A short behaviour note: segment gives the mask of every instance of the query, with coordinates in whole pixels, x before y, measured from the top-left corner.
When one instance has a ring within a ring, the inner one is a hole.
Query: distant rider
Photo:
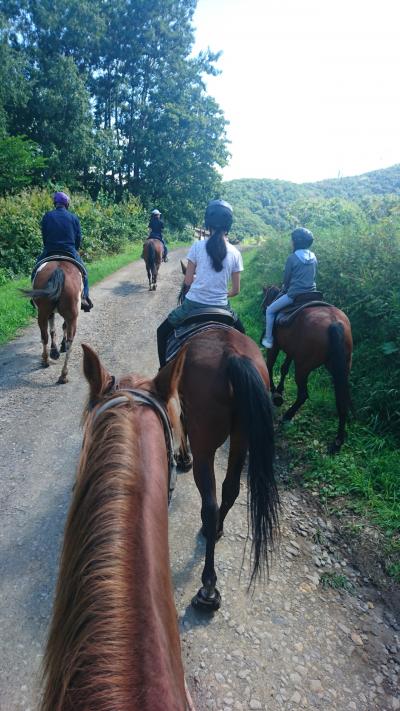
[[[55,255],[62,255],[71,256],[84,267],[83,261],[79,254],[78,250],[81,244],[81,226],[78,217],[73,213],[69,211],[70,199],[66,193],[62,192],[56,192],[53,197],[55,209],[47,212],[42,219],[41,227],[44,249],[37,259],[32,274],[32,281],[37,271],[37,264],[47,257]],[[81,300],[81,309],[88,313],[94,305],[89,297],[89,290],[87,274],[85,268],[85,274],[82,274],[83,280],[83,294]]]
[[[291,235],[293,253],[288,257],[285,267],[281,295],[268,306],[266,310],[266,332],[264,337],[261,342],[264,347],[268,349],[273,348],[273,327],[277,313],[286,306],[291,305],[299,294],[311,292],[316,290],[316,284],[317,260],[313,252],[309,248],[313,242],[313,235],[311,231],[305,228],[296,228]]]
[[[212,306],[226,309],[235,316],[235,328],[244,334],[244,328],[229,303],[228,298],[236,296],[240,291],[240,273],[243,269],[243,263],[241,254],[235,247],[228,242],[227,236],[232,224],[233,214],[232,207],[226,202],[222,200],[213,200],[208,204],[205,214],[205,225],[211,236],[205,240],[198,240],[192,244],[188,254],[188,264],[184,281],[184,288],[185,298],[182,305],[173,310],[157,330],[157,339],[160,367],[164,367],[166,360],[166,350],[168,337],[175,327],[190,315],[195,315],[196,310],[202,309]],[[233,282],[229,291],[229,281]]]
[[[151,215],[148,227],[149,227],[149,232],[148,239],[157,239],[161,241],[164,249],[163,254],[163,261],[166,262],[168,261],[168,250],[164,239],[162,235],[162,231],[164,228],[164,224],[161,218],[161,214],[158,209],[154,209],[151,214]]]

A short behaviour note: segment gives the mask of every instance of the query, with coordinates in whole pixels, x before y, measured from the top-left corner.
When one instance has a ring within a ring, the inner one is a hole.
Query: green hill
[[[303,217],[304,205],[309,200],[315,205],[315,201],[327,200],[332,201],[336,200],[343,207],[343,201],[350,201],[363,211],[370,213],[371,220],[377,207],[376,198],[380,198],[379,202],[379,217],[382,217],[382,207],[391,203],[390,199],[381,200],[386,196],[393,195],[400,196],[400,163],[389,168],[375,171],[356,176],[332,179],[311,183],[298,184],[280,180],[256,179],[243,179],[224,182],[222,188],[222,197],[231,202],[235,210],[234,234],[240,239],[249,235],[269,234],[271,230],[288,230]],[[298,217],[297,212],[301,213]]]

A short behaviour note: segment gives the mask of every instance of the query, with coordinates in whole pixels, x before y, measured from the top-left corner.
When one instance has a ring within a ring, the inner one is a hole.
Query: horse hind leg
[[[77,322],[77,317],[75,317],[71,323],[67,324],[65,345],[66,349],[66,354],[61,374],[58,380],[58,384],[64,384],[68,382],[68,365],[73,342],[76,334]]]
[[[50,334],[51,340],[50,353],[50,357],[55,360],[56,360],[60,357],[60,353],[57,347],[56,340],[55,318],[55,314],[53,312],[49,318]]]
[[[66,323],[64,320],[62,327],[63,332],[63,336],[60,347],[60,353],[65,353],[66,351]]]
[[[289,371],[292,359],[287,355],[281,367],[280,373],[281,375],[278,385],[274,391],[272,397],[274,404],[278,407],[282,405],[283,401],[284,385],[286,377]]]
[[[48,329],[49,321],[48,316],[39,310],[38,317],[38,323],[40,330],[41,334],[42,350],[42,366],[46,368],[50,365],[49,361],[48,346]]]
[[[192,600],[192,606],[203,611],[212,612],[219,609],[221,602],[221,597],[216,585],[217,579],[214,558],[217,535],[218,515],[219,515],[215,487],[214,462],[215,451],[209,458],[200,460],[193,452],[194,464],[193,471],[196,484],[202,499],[201,517],[203,525],[202,530],[206,538],[206,551],[204,568],[202,574],[202,586]]]
[[[245,461],[248,447],[248,443],[237,427],[230,435],[230,444],[228,464],[226,476],[222,486],[222,499],[219,514],[219,518],[217,532],[217,540],[223,535],[223,526],[226,515],[232,507],[238,496],[240,491],[240,478]]]

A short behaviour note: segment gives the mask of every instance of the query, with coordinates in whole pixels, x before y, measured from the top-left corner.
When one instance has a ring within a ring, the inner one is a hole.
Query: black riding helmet
[[[296,249],[305,249],[311,246],[313,239],[313,235],[311,231],[305,228],[297,228],[292,232],[291,237],[294,245]]]
[[[222,229],[226,232],[229,231],[232,224],[233,216],[233,210],[230,204],[223,200],[214,200],[208,203],[205,213],[204,221],[206,229]]]

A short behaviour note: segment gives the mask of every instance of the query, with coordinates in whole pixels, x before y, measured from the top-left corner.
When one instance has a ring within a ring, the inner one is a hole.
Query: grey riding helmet
[[[311,231],[305,228],[297,228],[292,232],[291,236],[294,246],[298,249],[306,249],[312,245],[314,237]]]

